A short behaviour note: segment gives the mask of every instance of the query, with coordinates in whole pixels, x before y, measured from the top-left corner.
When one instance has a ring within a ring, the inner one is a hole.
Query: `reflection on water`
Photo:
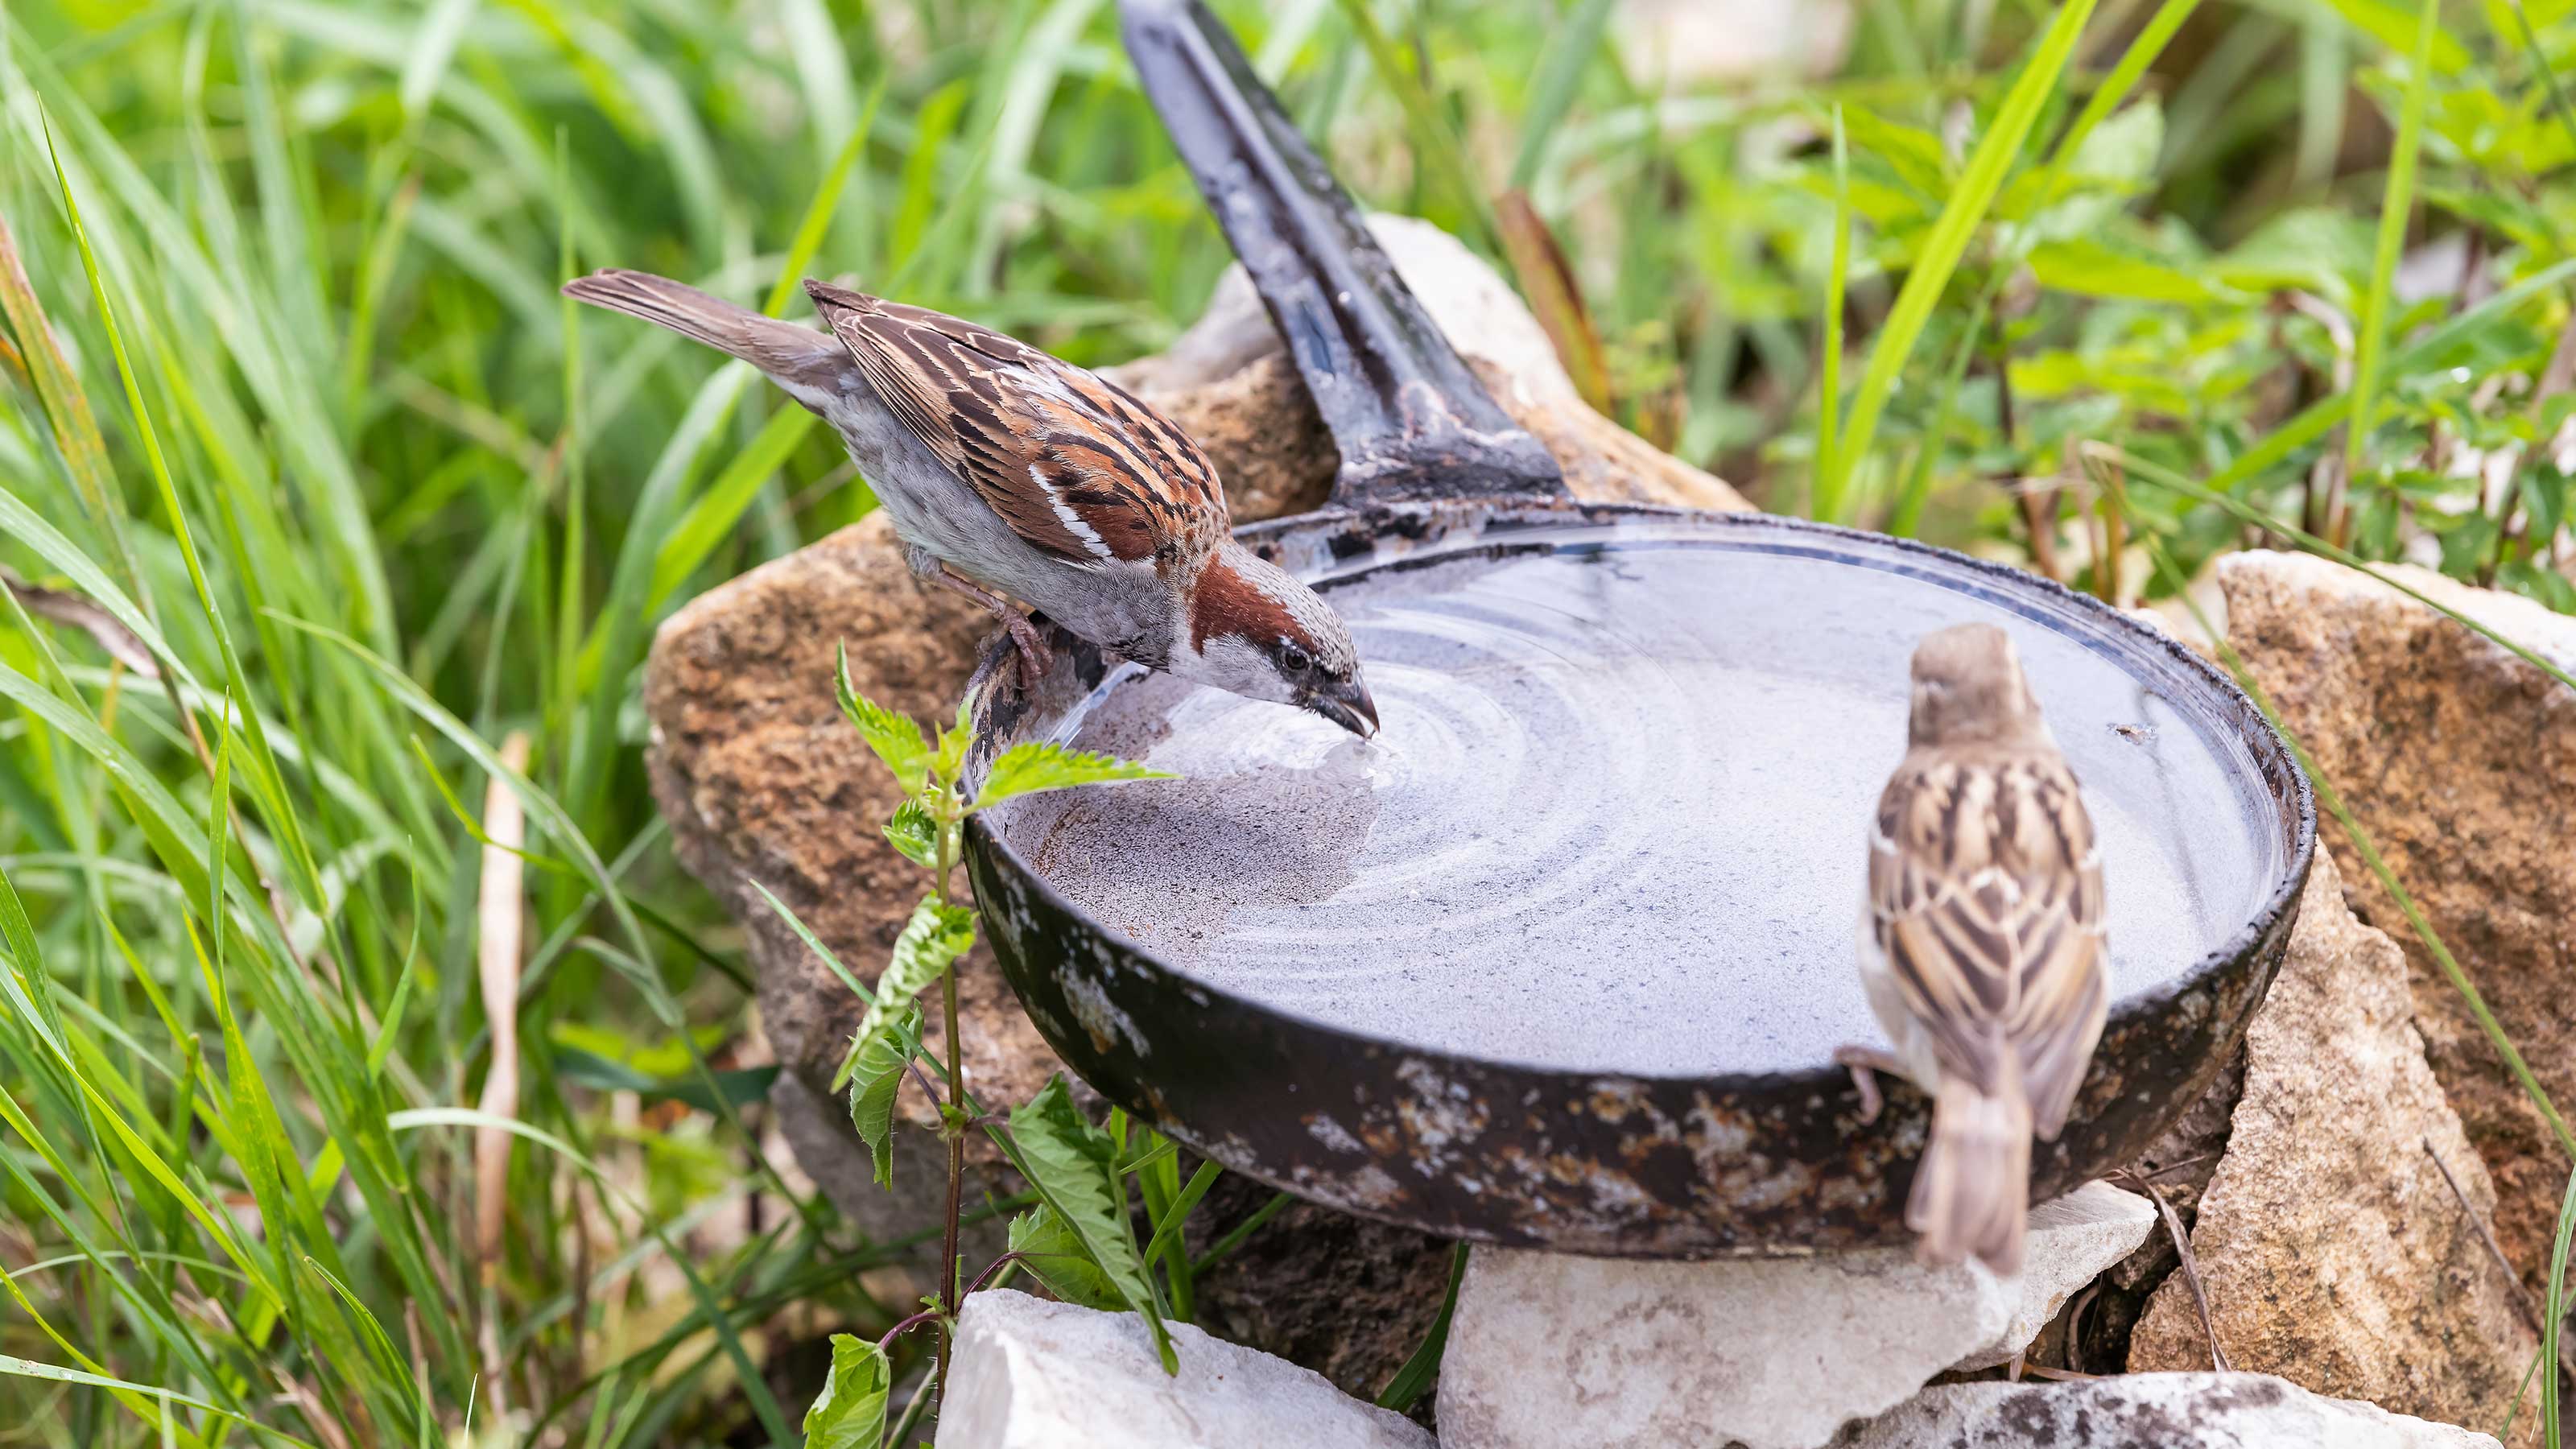
[[[1985,618],[2013,631],[2048,715],[2084,783],[2105,851],[2116,981],[2122,995],[2182,972],[2252,913],[2270,879],[2273,847],[2248,824],[2211,742],[2084,643],[1932,582],[1793,555],[1659,543],[1451,563],[1361,580],[1330,591],[1354,627],[1385,730],[1366,745],[1316,717],[1151,676],[1116,680],[1074,730],[1080,745],[1145,759],[1186,779],[1080,792],[1011,816],[1004,828],[1044,875],[1103,921],[1210,984],[1357,1030],[1450,1051],[1565,1068],[1646,1073],[1761,1071],[1819,1065],[1843,1042],[1878,1040],[1851,959],[1869,813],[1903,747],[1906,662],[1915,638],[1949,623]]]

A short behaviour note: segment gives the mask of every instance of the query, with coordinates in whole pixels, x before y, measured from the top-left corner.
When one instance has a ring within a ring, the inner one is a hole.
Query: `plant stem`
[[[941,1307],[936,1373],[938,1389],[943,1393],[949,1381],[955,1318],[962,1307],[958,1276],[960,1227],[964,1162],[964,1123],[975,1112],[966,1095],[960,1036],[960,1013],[956,963],[952,962],[942,974],[943,1031],[947,1056],[948,1111],[941,1127],[949,1148],[949,1178],[945,1206],[942,1257],[936,1281]],[[953,787],[942,781],[943,818],[941,822],[937,886],[942,905],[951,902],[951,876],[957,858],[961,816]]]
[[[878,1348],[881,1353],[890,1352],[897,1339],[903,1334],[927,1321],[933,1321],[941,1317],[941,1310],[936,1308],[926,1308],[897,1322],[879,1340]]]
[[[944,1388],[945,1378],[935,1368],[932,1377],[921,1386],[893,1426],[885,1441],[887,1445],[899,1448],[917,1425],[925,1409],[934,1395]]]

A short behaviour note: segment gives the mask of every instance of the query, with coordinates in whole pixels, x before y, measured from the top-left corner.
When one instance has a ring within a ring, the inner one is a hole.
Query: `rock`
[[[1401,1416],[1342,1394],[1317,1373],[1217,1338],[1187,1324],[1170,1326],[1180,1371],[1166,1376],[1140,1318],[1047,1301],[1007,1289],[977,1292],[965,1298],[954,1355],[955,1380],[937,1429],[937,1449],[1230,1449],[1235,1446],[1293,1445],[1329,1449],[1434,1449],[1431,1434]]]
[[[2494,1191],[2423,1056],[2400,952],[2385,934],[2360,924],[2344,906],[2335,860],[2320,853],[2280,972],[2247,1031],[2245,1082],[2225,1153],[2201,1198],[2191,1242],[2217,1338],[2231,1367],[2281,1375],[2311,1390],[2455,1422],[2501,1424],[2534,1350],[2534,1336],[2518,1314],[2509,1279],[2491,1258],[2432,1154],[2439,1153],[2477,1213],[2488,1212]],[[2184,1277],[2175,1273],[2154,1294],[2131,1339],[2131,1370],[2207,1369],[2212,1359]]]
[[[2576,1101],[2576,853],[2568,848],[2567,820],[2576,807],[2576,694],[2519,658],[2361,573],[2304,555],[2246,552],[2221,567],[2232,642],[2483,996],[2554,1101]],[[2336,854],[2355,911],[2394,937],[2407,958],[2416,1018],[2433,1070],[2497,1185],[2496,1235],[2534,1293],[2540,1289],[2566,1168],[2555,1140],[2388,895],[2331,822],[2321,822],[2320,840]],[[2423,569],[2399,566],[2384,572],[2569,668],[2576,665],[2576,621],[2515,595],[2469,588]]]
[[[1850,1420],[1876,1415],[1903,1401],[1940,1371],[2003,1362],[2052,1316],[2068,1295],[2135,1248],[2148,1229],[2153,1210],[2144,1200],[2096,1182],[2033,1213],[2025,1273],[2019,1280],[1999,1279],[1980,1265],[1927,1269],[1900,1247],[1794,1259],[1743,1259],[1688,1263],[1593,1259],[1486,1247],[1474,1250],[1451,1324],[1439,1390],[1438,1419],[1448,1449],[1531,1449],[1562,1444],[1575,1425],[1587,1446],[1744,1445],[1754,1449],[1814,1449]]]
[[[1754,81],[1773,82],[1784,76],[1825,77],[1839,70],[1850,49],[1854,27],[1852,6],[1845,0],[1737,0],[1727,5],[1711,5],[1702,0],[1623,0],[1613,13],[1613,37],[1630,82],[1650,92]]]
[[[858,1228],[881,1239],[923,1227],[946,1167],[938,1142],[925,1131],[895,1133],[896,1193],[876,1189],[843,1105],[827,1089],[861,1006],[750,888],[756,880],[791,908],[862,980],[872,982],[927,879],[885,844],[876,827],[894,803],[891,783],[836,712],[829,689],[835,644],[847,641],[856,685],[878,701],[927,719],[949,714],[991,624],[966,601],[913,581],[882,517],[873,517],[710,591],[673,614],[660,628],[645,676],[649,775],[680,859],[745,927],[764,1026],[785,1069],[770,1103],[803,1165]],[[1427,1307],[1395,1311],[1396,1284],[1445,1283],[1448,1247],[1418,1234],[1292,1211],[1262,1231],[1284,1237],[1279,1256],[1239,1253],[1207,1287],[1212,1312],[1264,1349],[1288,1346],[1350,1388],[1372,1393],[1419,1343]],[[1170,352],[1122,370],[1209,446],[1242,522],[1317,504],[1339,461],[1252,291],[1236,272],[1203,318]],[[1653,450],[1580,404],[1529,313],[1485,264],[1424,223],[1376,219],[1439,321],[1520,417],[1535,421],[1582,494],[1741,508],[1725,484]],[[1058,1068],[984,951],[959,968],[967,1077],[980,1096],[998,1105],[1024,1099]],[[970,1138],[970,1202],[1018,1189],[988,1143]],[[1336,1334],[1325,1331],[1335,1292],[1384,1293],[1390,1311]],[[1335,1261],[1366,1265],[1365,1279],[1319,1273],[1293,1246],[1312,1230]],[[930,1104],[908,1086],[898,1099],[905,1121],[931,1124]],[[999,1250],[998,1224],[969,1241],[978,1262]],[[1295,1303],[1298,1278],[1318,1283],[1311,1308]]]
[[[2034,1342],[2027,1356],[2035,1364],[2093,1373],[2114,1370],[2127,1363],[2133,1328],[2143,1314],[2152,1293],[2179,1262],[2169,1233],[2153,1225],[2143,1243],[2096,1281],[2097,1292],[2077,1303]],[[2244,1082],[2245,1056],[2241,1042],[2202,1097],[2157,1138],[2130,1169],[2146,1177],[2176,1211],[2187,1232],[2195,1218],[2199,1197],[2217,1168]]]
[[[881,1238],[922,1226],[923,1183],[945,1181],[945,1152],[927,1132],[896,1133],[896,1180],[917,1190],[892,1195],[874,1188],[845,1107],[827,1088],[863,1008],[753,890],[755,882],[777,896],[863,980],[873,980],[929,877],[887,847],[876,828],[898,801],[895,784],[838,714],[829,692],[834,645],[848,640],[862,689],[883,703],[926,719],[948,715],[990,618],[964,600],[914,581],[882,517],[872,517],[691,601],[661,625],[646,673],[645,701],[652,732],[647,768],[681,863],[709,887],[745,929],[758,980],[762,1024],[785,1071],[772,1100],[800,1162],[862,1231]],[[968,1085],[994,1101],[1017,1101],[1041,1087],[1055,1064],[986,952],[978,950],[959,971]],[[934,1125],[935,1111],[915,1088],[897,1097],[906,1121]],[[983,1188],[1017,1190],[991,1174],[996,1152],[974,1142]]]
[[[1196,1321],[1232,1341],[1254,1345],[1320,1372],[1344,1392],[1372,1399],[1429,1333],[1443,1300],[1452,1258],[1451,1245],[1413,1232],[1296,1201],[1195,1281]],[[1194,1254],[1200,1252],[1270,1201],[1274,1190],[1238,1173],[1220,1177],[1187,1225]]]
[[[2388,1412],[2368,1403],[2321,1397],[2261,1373],[2142,1373],[2070,1383],[1988,1382],[1936,1386],[1880,1419],[1835,1441],[1836,1449],[1969,1449],[2324,1449],[2495,1449],[2496,1440],[2485,1434]]]
[[[2025,1262],[2011,1318],[2002,1331],[1950,1365],[1953,1371],[1968,1371],[2005,1364],[2024,1349],[2076,1293],[2138,1248],[2154,1232],[2158,1214],[2147,1198],[2096,1181],[2030,1211],[2031,1251]]]
[[[2564,847],[2563,822],[2576,793],[2576,696],[2538,668],[2362,573],[2301,555],[2245,554],[2220,569],[2237,647],[2478,988],[2545,1088],[2560,1099],[2576,1089],[2576,1020],[2564,1008],[2576,955],[2576,859]],[[2560,1149],[2388,892],[2358,861],[2341,832],[2328,825],[2323,838],[2342,864],[2349,897],[2362,918],[2389,930],[2406,956],[2417,1025],[2433,1070],[2495,1184],[2495,1231],[2531,1291],[2538,1292],[2563,1171]],[[2391,567],[2387,575],[2534,649],[2563,668],[2576,663],[2576,622],[2518,596],[2470,588],[2419,568]]]

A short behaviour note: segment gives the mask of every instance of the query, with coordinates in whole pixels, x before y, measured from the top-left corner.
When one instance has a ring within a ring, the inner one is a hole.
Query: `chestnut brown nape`
[[[1192,594],[1188,639],[1192,649],[1204,651],[1209,639],[1229,635],[1256,638],[1291,637],[1303,645],[1310,644],[1291,611],[1234,564],[1233,560],[1222,553],[1205,564]]]

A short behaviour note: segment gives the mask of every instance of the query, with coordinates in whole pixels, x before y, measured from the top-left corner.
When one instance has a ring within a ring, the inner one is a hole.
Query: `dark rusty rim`
[[[1506,543],[1511,532],[1562,526],[1569,512],[1588,522],[1621,518],[1662,519],[1703,528],[1749,528],[1851,541],[1932,559],[1993,582],[1998,596],[2034,599],[2106,625],[2215,695],[2214,723],[2230,727],[2252,756],[2256,773],[2275,802],[2285,781],[2294,807],[2282,879],[2246,923],[2184,973],[2120,998],[2111,1011],[2114,1024],[2154,1015],[2171,999],[2230,970],[2260,948],[2296,908],[2312,865],[2317,819],[2312,784],[2268,720],[2231,676],[2171,634],[2042,575],[1915,540],[1780,515],[1752,512],[1712,512],[1649,504],[1579,502],[1561,506],[1517,499],[1494,508],[1477,532],[1483,543]],[[1111,926],[1093,920],[1005,841],[971,816],[967,828],[972,849],[1006,862],[1028,887],[1067,918],[1081,920],[1138,964],[1255,1017],[1340,1039],[1353,1047],[1397,1051],[1569,1083],[1587,1082],[1605,1074],[1543,1067],[1467,1053],[1440,1052],[1234,995],[1172,965]],[[1276,557],[1283,542],[1314,530],[1329,530],[1325,545],[1338,557],[1356,558],[1386,530],[1455,509],[1399,504],[1352,510],[1332,508],[1249,524],[1234,531],[1254,551]],[[1623,1080],[1784,1089],[1803,1085],[1823,1090],[1845,1079],[1843,1068],[1827,1065],[1798,1071],[1759,1073],[1615,1073]],[[1015,659],[1008,637],[997,635],[977,673],[978,723],[985,723],[981,684],[994,669]],[[1425,552],[1423,563],[1454,560],[1479,546],[1466,543]],[[1404,561],[1371,558],[1350,567],[1351,574],[1404,565]]]

